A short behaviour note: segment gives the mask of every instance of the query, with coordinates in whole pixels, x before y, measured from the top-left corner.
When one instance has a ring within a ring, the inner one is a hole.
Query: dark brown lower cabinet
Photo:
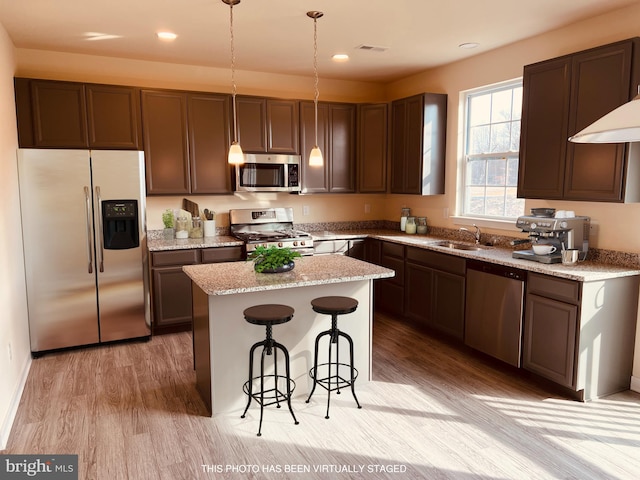
[[[243,260],[243,251],[241,246],[218,247],[203,249],[194,249],[171,251],[151,252],[152,312],[152,335],[191,330],[192,326],[192,292],[191,279],[182,271],[182,266],[203,263],[214,263],[236,261]]]
[[[380,265],[391,269],[395,271],[395,277],[388,279],[377,281],[378,286],[374,300],[375,308],[395,316],[404,317],[404,252],[405,246],[389,242],[382,242],[380,256]]]
[[[428,327],[458,339],[462,339],[464,334],[465,271],[467,262],[462,258],[418,248],[408,247],[406,251],[405,276],[405,317],[420,325]]]
[[[567,388],[577,399],[585,401],[628,389],[631,379],[638,307],[638,291],[640,280],[638,276],[613,278],[598,281],[582,282],[529,272],[527,279],[523,348],[523,368]]]

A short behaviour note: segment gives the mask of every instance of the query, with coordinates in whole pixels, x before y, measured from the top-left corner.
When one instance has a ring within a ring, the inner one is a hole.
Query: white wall
[[[30,363],[30,354],[22,241],[21,234],[16,154],[17,144],[17,133],[13,84],[15,67],[14,48],[3,26],[0,23],[0,306],[0,405],[0,450],[5,447]]]

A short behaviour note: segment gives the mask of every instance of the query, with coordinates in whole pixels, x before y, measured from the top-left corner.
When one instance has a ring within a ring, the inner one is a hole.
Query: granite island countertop
[[[234,262],[194,265],[184,266],[183,271],[208,295],[226,295],[318,285],[322,285],[355,281],[389,278],[396,274],[393,270],[345,256],[339,255],[328,255],[324,256],[306,256],[295,260],[295,268],[288,272],[272,274],[254,272],[253,262]]]

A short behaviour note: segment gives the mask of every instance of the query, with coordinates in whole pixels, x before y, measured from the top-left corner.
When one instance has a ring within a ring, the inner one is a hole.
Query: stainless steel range
[[[259,246],[266,246],[288,247],[304,255],[313,255],[313,239],[309,233],[293,229],[293,209],[289,207],[279,207],[277,208],[255,209],[233,209],[229,211],[230,221],[230,231],[232,235],[244,241],[248,255]]]

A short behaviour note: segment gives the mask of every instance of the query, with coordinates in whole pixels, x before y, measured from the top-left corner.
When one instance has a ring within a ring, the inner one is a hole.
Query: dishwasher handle
[[[490,274],[521,281],[525,281],[527,276],[525,271],[515,268],[503,265],[471,260],[467,260],[467,270],[475,270]]]

